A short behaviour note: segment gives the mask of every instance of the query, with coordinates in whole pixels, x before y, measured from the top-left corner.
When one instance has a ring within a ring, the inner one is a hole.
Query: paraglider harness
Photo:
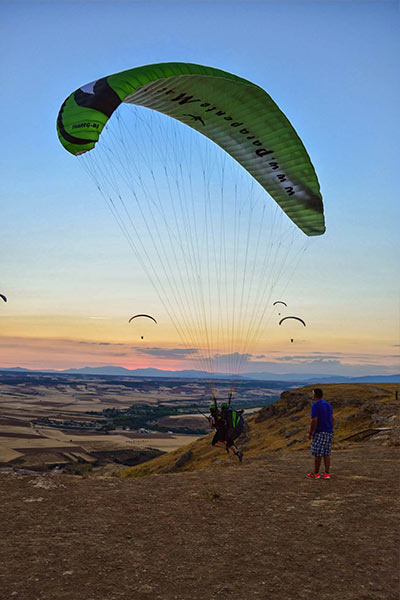
[[[244,426],[243,409],[239,410],[232,409],[230,405],[232,397],[232,393],[230,393],[229,402],[221,405],[221,415],[226,424],[226,436],[225,440],[228,448],[234,445],[234,441],[242,434],[244,430]]]

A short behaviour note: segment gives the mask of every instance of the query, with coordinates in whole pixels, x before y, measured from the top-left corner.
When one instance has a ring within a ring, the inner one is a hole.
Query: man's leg
[[[233,441],[229,439],[226,442],[226,446],[228,454],[231,449],[235,455],[236,453],[236,447]]]
[[[226,449],[226,442],[224,438],[223,432],[221,430],[217,430],[215,433],[211,443],[213,447]]]
[[[242,452],[236,445],[232,439],[228,439],[227,442],[227,452],[229,455],[229,450],[231,449],[233,451],[234,455],[238,457],[240,462],[242,462],[243,457],[243,453]]]
[[[314,456],[314,473],[319,473],[319,471],[321,463],[322,457],[316,456]]]
[[[240,462],[242,462],[243,457],[243,453],[233,442],[232,446],[234,453],[239,459]]]
[[[221,440],[213,444],[214,446],[215,447],[222,448],[226,449],[226,442]]]
[[[328,473],[330,472],[330,455],[324,455],[324,458],[325,472]]]

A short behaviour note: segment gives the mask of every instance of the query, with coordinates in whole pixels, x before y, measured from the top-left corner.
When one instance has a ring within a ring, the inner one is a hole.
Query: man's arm
[[[308,436],[310,440],[317,426],[318,418],[319,417],[314,417],[312,418],[311,419],[310,426],[310,430]]]

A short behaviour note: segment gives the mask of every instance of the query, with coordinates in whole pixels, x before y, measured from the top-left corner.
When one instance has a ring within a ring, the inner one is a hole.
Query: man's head
[[[218,410],[216,405],[215,404],[211,404],[209,408],[211,414],[218,412],[216,411]]]
[[[221,404],[221,409],[227,409],[229,408],[229,404],[225,402]]]
[[[316,398],[318,400],[322,398],[323,397],[323,393],[322,389],[318,388],[315,388],[313,391],[314,398]]]

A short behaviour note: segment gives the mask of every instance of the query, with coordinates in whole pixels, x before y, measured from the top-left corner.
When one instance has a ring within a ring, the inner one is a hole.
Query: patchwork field
[[[135,382],[135,386],[111,383],[107,379],[63,377],[42,374],[24,376],[4,373],[0,377],[0,467],[12,466],[22,468],[45,469],[83,463],[92,464],[98,459],[92,453],[110,453],[110,460],[115,460],[115,452],[122,452],[127,465],[133,456],[138,460],[151,458],[148,449],[164,452],[174,450],[198,438],[193,435],[158,433],[140,433],[132,431],[118,430],[107,432],[97,431],[104,420],[101,413],[105,409],[126,409],[136,402],[156,405],[161,401],[167,401],[170,389],[163,386],[151,386],[141,381]],[[46,420],[51,420],[51,426],[46,426]]]
[[[154,453],[170,452],[197,439],[200,435],[191,435],[190,431],[208,433],[208,422],[197,410],[206,411],[210,401],[205,382],[192,380],[154,379],[56,374],[1,372],[0,377],[0,467],[10,466],[22,468],[48,469],[57,466],[78,465],[82,463],[93,464],[99,459],[94,455],[101,453],[102,462],[106,461],[108,452],[111,461],[126,464],[136,464],[153,457]],[[166,406],[171,408],[171,415],[163,416],[145,430],[120,427],[113,431],[100,431],[108,423],[103,413],[105,409],[123,411],[136,404],[144,404],[150,407]],[[241,383],[240,402],[249,413],[279,397],[282,386],[263,382]],[[226,398],[229,390],[226,382],[216,383],[220,398]],[[165,433],[151,431],[153,427],[165,429]]]

